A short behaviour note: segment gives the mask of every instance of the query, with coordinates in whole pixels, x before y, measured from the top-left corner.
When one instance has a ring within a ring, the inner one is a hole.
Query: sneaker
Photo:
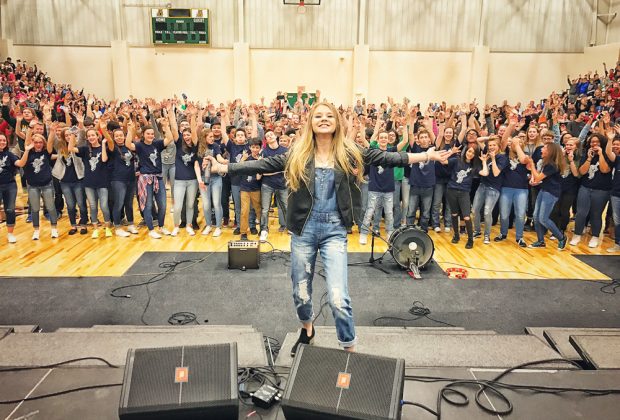
[[[307,335],[307,331],[305,328],[301,328],[300,335],[298,339],[292,348],[290,353],[291,357],[295,357],[298,348],[300,344],[310,345],[313,343],[316,332],[315,328],[312,329],[312,335],[310,336]]]
[[[129,237],[130,235],[130,233],[120,228],[119,228],[115,230],[115,235],[121,237]]]
[[[11,233],[8,233],[8,243],[16,243],[17,240],[16,239],[15,235]],[[608,252],[612,252],[614,251],[609,251],[608,249]]]
[[[353,232],[352,227],[348,227],[347,230],[347,234],[352,234]]]
[[[593,236],[590,240],[588,244],[589,249],[590,248],[594,248],[598,247],[599,243],[599,237]]]
[[[238,227],[236,227],[233,232],[234,235],[239,235],[240,233],[240,228]]]
[[[366,245],[367,243],[367,234],[360,234],[359,239],[359,243],[362,245]]]
[[[92,239],[98,239],[99,237],[99,231],[96,227],[93,231],[92,235],[91,236]]]
[[[282,233],[286,231],[286,226],[280,226],[278,230],[279,233]],[[352,234],[352,229],[350,228],[348,228],[347,231],[351,231]]]
[[[236,229],[235,230],[239,228],[239,225],[237,223],[233,223],[232,228],[232,229]]]
[[[154,230],[152,230],[149,232],[149,236],[154,239],[160,239],[163,237],[159,233]]]
[[[557,240],[557,239],[553,234],[548,238],[551,240]]]
[[[127,219],[125,218],[124,217],[121,221],[121,225],[124,226],[128,226],[130,225]]]
[[[79,231],[80,234],[83,235],[87,234],[87,228],[85,227],[81,227]]]
[[[173,214],[174,212],[174,208],[175,207],[171,206],[170,213]]]
[[[564,235],[563,238],[558,241],[558,249],[562,250],[566,247],[567,239],[566,235]]]
[[[248,239],[248,238],[247,234],[241,234],[240,240],[245,241],[249,240]]]
[[[189,226],[186,227],[186,232],[191,236],[195,236],[195,232],[193,228]]]
[[[454,235],[453,236],[453,237],[451,241],[451,243],[456,244],[460,241],[460,236],[456,234]]]
[[[139,232],[137,228],[132,224],[128,226],[127,230],[132,234],[138,234]]]
[[[539,241],[537,241],[529,245],[530,248],[545,248],[546,246],[545,242]]]
[[[258,235],[258,230],[254,227],[250,229],[250,233],[253,235]]]
[[[224,218],[222,224],[223,227],[228,227],[229,223],[229,219],[228,218]]]
[[[499,235],[494,238],[494,242],[500,242],[507,239],[507,235],[503,235],[501,234]]]
[[[30,214],[28,214],[26,221],[26,223],[32,223],[32,215]]]
[[[52,228],[51,231],[51,237],[53,238],[57,238],[59,237],[58,230],[56,228]]]
[[[73,227],[69,230],[68,235],[75,235],[78,231],[79,230],[75,227]]]
[[[527,243],[521,238],[516,241],[519,246],[523,248],[527,247]]]
[[[210,225],[207,225],[203,231],[202,230],[202,235],[207,235],[211,232],[211,228],[212,229]]]
[[[483,243],[486,244],[490,244],[490,237],[489,235],[485,235],[484,238],[484,239]]]
[[[262,231],[261,231],[259,240],[261,241],[259,242],[265,242],[267,240],[268,236],[268,232],[264,230]]]
[[[473,233],[473,237],[474,239],[482,236],[482,233],[479,231],[477,231]]]
[[[179,226],[179,228],[185,228],[187,226],[186,222],[182,221]]]
[[[444,232],[449,233],[450,233],[452,229],[450,228],[452,227],[444,227]]]
[[[35,230],[33,233],[32,238],[32,240],[39,240],[39,230]]]
[[[471,238],[469,238],[466,243],[465,248],[468,249],[472,249],[473,247],[473,239]]]
[[[178,235],[179,231],[179,227],[175,227],[171,233],[170,231],[170,235],[174,237],[176,237]]]
[[[437,227],[434,227],[434,231],[437,233],[440,233],[441,232],[441,228],[439,226],[435,226]]]
[[[200,230],[200,226],[197,222],[193,222],[191,226],[192,228],[192,229],[196,230]]]
[[[106,227],[105,230],[105,237],[111,237],[113,236],[112,229],[108,227]]]
[[[614,245],[606,250],[607,252],[611,253],[616,252],[620,252],[620,244],[614,244]]]
[[[221,236],[222,233],[221,228],[216,228],[213,233],[212,237],[217,237]]]
[[[165,227],[161,227],[160,229],[160,233],[163,235],[171,235],[171,232],[166,229]]]
[[[578,245],[581,239],[581,235],[577,235],[575,234],[571,240],[570,243],[571,246],[575,246]]]

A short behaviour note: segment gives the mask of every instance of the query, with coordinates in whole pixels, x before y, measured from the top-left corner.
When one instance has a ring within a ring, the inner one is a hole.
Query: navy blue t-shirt
[[[588,188],[599,190],[610,191],[612,184],[612,176],[611,171],[607,173],[601,173],[600,168],[599,155],[595,155],[592,159],[587,173],[581,177],[581,185]],[[581,160],[581,166],[587,160],[587,153],[585,153]]]
[[[133,152],[129,150],[126,146],[115,145],[113,152],[108,152],[111,163],[112,169],[110,180],[114,181],[130,182],[135,179],[135,158]]]
[[[506,155],[502,154],[496,154],[495,158],[496,164],[500,171],[500,173],[497,177],[493,174],[492,163],[490,157],[487,162],[487,166],[489,169],[489,175],[485,176],[481,176],[481,183],[485,185],[498,191],[501,191],[502,184],[503,178],[503,172],[504,172],[508,162]]]
[[[379,165],[370,165],[369,170],[369,180],[368,191],[387,193],[395,191],[394,170],[391,168],[385,168]],[[396,147],[391,146],[387,148],[387,152],[392,152],[396,151]]]
[[[508,158],[507,161],[506,169],[502,172],[503,176],[502,186],[504,187],[518,189],[528,189],[528,176],[529,172],[526,165],[522,164],[517,157],[513,158],[514,159]]]
[[[143,142],[134,142],[134,143],[139,160],[139,172],[142,174],[162,175],[162,168],[161,153],[165,147],[163,140],[154,140],[149,146]]]
[[[559,198],[561,194],[561,176],[556,166],[549,164],[545,164],[542,169],[542,173],[546,176],[545,177],[540,185],[541,190],[548,192],[553,195]]]
[[[286,188],[286,185],[283,172],[282,172],[269,176],[264,176],[262,179],[262,183],[274,189],[278,190],[282,190]],[[278,146],[276,149],[272,149],[267,145],[262,151],[262,156],[265,158],[287,153],[288,149],[282,146]]]
[[[227,141],[225,148],[229,154],[229,162],[233,163],[237,163],[241,162],[242,155],[244,150],[246,150],[249,156],[250,153],[248,144],[238,145],[231,141]],[[241,182],[241,175],[235,176],[230,176],[231,185],[239,186]]]
[[[451,174],[450,170],[449,165],[437,164],[435,166],[435,174],[437,183],[445,183],[449,181],[451,177]],[[450,150],[451,146],[447,144],[440,150]]]
[[[243,191],[250,192],[255,191],[259,191],[261,187],[261,181],[257,179],[257,174],[254,175],[240,176],[241,180],[240,181],[240,190]],[[250,155],[245,161],[251,161],[256,160]]]
[[[71,153],[66,157],[59,154],[57,159],[61,159],[65,166],[65,172],[63,177],[60,181],[64,183],[75,183],[79,181],[75,168],[75,159],[81,159],[78,157],[74,157]]]
[[[576,194],[578,190],[580,183],[580,178],[574,176],[570,169],[570,163],[569,163],[565,172],[561,174],[561,190],[564,194],[564,192],[568,192]],[[577,162],[574,163],[577,165]]]
[[[447,185],[447,188],[465,191],[471,191],[472,181],[474,175],[474,171],[472,163],[464,162],[460,157],[451,157],[448,162],[448,165],[441,165],[443,166],[447,166],[451,175]]]
[[[614,164],[613,177],[612,184],[611,195],[616,197],[620,197],[620,155],[616,155],[616,158]]]
[[[28,185],[38,187],[47,185],[52,182],[52,171],[51,156],[46,149],[44,149],[37,153],[33,148],[29,153],[26,165],[24,167],[24,174]]]
[[[15,183],[15,174],[16,170],[15,163],[19,159],[16,155],[10,152],[5,148],[5,150],[0,153],[0,184],[4,185],[6,184]]]
[[[184,142],[180,136],[176,143],[175,169],[176,167],[175,179],[184,180],[193,180],[197,178],[194,170],[194,164],[197,160],[197,146],[191,145],[192,146],[183,145]]]
[[[83,183],[84,187],[93,188],[107,188],[109,185],[109,169],[107,163],[102,161],[102,146],[95,147],[83,146],[78,148],[77,156],[81,158],[84,163],[84,169],[85,167]]]
[[[432,187],[436,184],[435,169],[435,161],[431,161],[427,162],[421,162],[412,164],[409,180],[412,187],[423,188],[428,188]],[[424,149],[415,143],[410,149],[412,153],[418,153],[425,152],[428,148]]]

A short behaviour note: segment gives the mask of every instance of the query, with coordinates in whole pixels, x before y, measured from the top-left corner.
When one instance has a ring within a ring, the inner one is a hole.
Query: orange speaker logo
[[[175,371],[175,383],[187,383],[188,381],[188,367],[177,367]]]
[[[338,376],[337,382],[336,387],[337,385],[337,388],[345,389],[349,389],[351,377],[351,374],[343,372],[340,372]]]

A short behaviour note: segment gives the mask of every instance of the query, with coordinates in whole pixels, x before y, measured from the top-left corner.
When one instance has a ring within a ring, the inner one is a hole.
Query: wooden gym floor
[[[177,237],[167,237],[157,240],[149,238],[146,228],[140,228],[140,233],[127,238],[116,237],[106,238],[101,230],[99,239],[91,239],[91,228],[87,235],[67,235],[70,226],[66,210],[58,224],[60,239],[51,239],[49,222],[41,215],[41,238],[37,242],[31,239],[33,225],[26,223],[26,215],[18,216],[15,230],[17,244],[7,244],[5,226],[0,227],[0,276],[21,277],[25,276],[46,277],[117,276],[125,273],[144,252],[227,252],[227,241],[240,237],[232,235],[232,228],[223,228],[223,234],[218,238],[198,234],[191,238],[183,228]],[[450,267],[467,266],[469,278],[488,279],[568,279],[609,280],[607,276],[575,258],[572,254],[609,255],[605,250],[614,243],[606,236],[598,248],[588,249],[589,236],[585,234],[580,245],[575,247],[568,245],[564,251],[557,250],[557,242],[548,240],[546,249],[522,249],[515,244],[513,229],[509,234],[509,239],[500,243],[483,244],[480,238],[476,239],[474,248],[470,250],[464,249],[465,239],[457,245],[450,243],[452,233],[429,233],[435,245],[434,259],[444,269]],[[270,217],[270,232],[268,240],[276,249],[290,250],[290,239],[288,233],[278,233],[278,217]],[[368,245],[359,245],[357,227],[353,234],[349,235],[348,252],[370,252],[370,236]],[[386,249],[386,244],[378,238],[375,242],[375,255],[379,257]],[[26,195],[19,189],[17,204],[18,210],[26,201]],[[171,231],[173,226],[172,214],[168,211],[166,218],[166,227]],[[535,233],[526,232],[525,239],[528,244],[535,240]],[[272,247],[268,244],[263,244],[260,251],[268,252]],[[499,226],[492,228],[492,239],[498,232]],[[394,264],[393,260],[388,256],[383,264]],[[136,211],[136,224],[140,219],[140,214]],[[249,239],[258,239],[251,234]]]

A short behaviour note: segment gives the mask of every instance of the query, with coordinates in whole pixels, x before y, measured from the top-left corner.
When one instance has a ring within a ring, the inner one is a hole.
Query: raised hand
[[[488,153],[482,153],[480,154],[480,158],[483,162],[487,162],[487,161],[489,157]]]

